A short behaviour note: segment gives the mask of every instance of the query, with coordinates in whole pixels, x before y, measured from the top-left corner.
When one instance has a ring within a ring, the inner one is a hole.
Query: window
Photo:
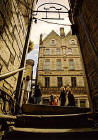
[[[60,55],[60,49],[58,47],[56,50],[56,55]]]
[[[69,48],[68,47],[67,54],[72,54],[72,50],[73,49]]]
[[[70,59],[69,62],[69,68],[70,70],[74,70],[75,69],[74,64],[74,63],[73,59]]]
[[[47,59],[45,61],[45,70],[49,70],[50,68],[50,61],[51,60]]]
[[[57,70],[61,70],[62,69],[61,60],[62,59],[57,59],[56,62],[56,68]]]
[[[59,88],[62,87],[63,83],[62,85],[62,77],[57,77],[58,85]]]
[[[50,42],[51,45],[56,45],[56,40],[54,39],[53,38]]]
[[[80,107],[85,107],[85,100],[80,100]]]
[[[71,40],[71,45],[75,45],[75,43],[76,45],[75,40]]]
[[[50,85],[50,77],[45,77],[45,87],[49,87]]]
[[[46,49],[46,55],[50,55],[50,49]]]
[[[72,87],[76,87],[76,77],[71,77],[71,83]]]

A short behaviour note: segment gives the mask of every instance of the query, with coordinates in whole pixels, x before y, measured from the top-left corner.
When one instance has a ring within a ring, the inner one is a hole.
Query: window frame
[[[69,48],[67,50],[67,54],[70,55],[72,55],[72,50],[73,49]],[[70,49],[71,51],[69,51]]]
[[[75,39],[71,39],[70,42],[71,45],[76,45],[76,40]]]
[[[57,77],[57,84],[58,88],[61,88],[63,85],[63,78],[61,77]]]
[[[69,70],[75,70],[75,66],[74,61],[73,59],[69,59]],[[72,63],[73,61],[73,65]],[[71,62],[71,63],[70,64],[70,62]]]
[[[45,86],[46,88],[50,87],[50,77],[45,77]]]
[[[55,39],[51,39],[50,41],[50,45],[53,46],[57,45],[56,44],[56,40]],[[54,41],[54,42],[53,43],[53,41]]]
[[[56,55],[60,55],[60,48],[56,48]],[[59,51],[58,51],[59,50]],[[59,52],[59,53],[58,53]]]
[[[50,70],[50,59],[46,59],[45,61],[45,65],[44,69],[46,70]]]
[[[61,59],[56,59],[56,70],[62,70],[62,64]],[[61,61],[58,61],[59,60]],[[59,62],[61,63],[58,63]]]
[[[47,48],[45,51],[45,55],[50,55],[50,49]],[[49,52],[47,54],[47,50],[49,50]]]
[[[76,77],[71,77],[71,85],[73,88],[77,87],[77,82]]]

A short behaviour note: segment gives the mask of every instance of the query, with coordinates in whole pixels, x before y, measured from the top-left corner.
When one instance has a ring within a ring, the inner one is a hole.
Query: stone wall
[[[0,3],[0,74],[2,75],[9,72],[13,71],[19,68],[23,52],[24,45],[26,36],[25,24],[24,19],[19,8],[18,7],[16,0],[6,0],[8,1],[1,0]],[[14,75],[16,76],[11,76],[11,77],[6,79],[2,81],[0,81],[0,89],[10,94],[16,89],[17,80],[18,74]]]
[[[85,0],[81,1],[81,6],[79,1],[78,3],[78,0],[74,6],[73,0],[69,0],[70,2],[71,9],[73,17],[71,17],[71,22],[73,18],[74,20],[74,21],[78,28],[78,36],[77,34],[80,44],[81,50],[84,63],[85,69],[86,74],[88,82],[90,92],[89,97],[90,95],[90,100],[92,108],[95,108],[95,110],[98,110],[98,59],[97,55],[98,51],[98,26],[97,22],[98,8],[98,1],[90,0]]]

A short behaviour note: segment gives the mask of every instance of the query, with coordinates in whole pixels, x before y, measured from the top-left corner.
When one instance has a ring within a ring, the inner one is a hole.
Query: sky
[[[65,26],[66,23],[67,25],[71,25],[70,20],[69,22],[68,14],[60,14],[60,18],[62,18],[65,20],[53,20],[47,19],[49,20],[41,19],[46,17],[46,13],[37,13],[37,14],[36,16],[34,12],[34,18],[35,16],[38,20],[37,19],[37,24],[34,23],[34,19],[33,21],[30,34],[30,40],[34,42],[34,47],[33,51],[28,54],[26,59],[33,59],[35,64],[34,63],[33,74],[34,79],[36,75],[36,69],[38,61],[39,44],[40,33],[41,34],[43,35],[43,39],[53,30],[59,34],[60,27],[64,27],[65,32],[65,36],[70,30],[70,26]],[[62,8],[62,11],[68,12],[67,11],[65,7],[62,7],[59,5],[52,4],[48,5],[50,4],[41,5],[44,3],[58,3],[67,7],[68,11],[69,9],[68,0],[39,0],[36,7],[36,10],[44,10],[44,8],[47,9],[47,8],[52,11],[56,10],[53,8],[49,8],[51,7],[55,7],[56,5],[56,9],[58,9]],[[59,18],[59,15],[57,14],[51,13],[53,14],[49,13],[47,15],[48,18]],[[61,24],[63,24],[65,25],[60,25],[45,23],[48,21],[49,22]],[[45,20],[46,22],[40,21],[41,20]],[[38,6],[43,5],[40,7]]]

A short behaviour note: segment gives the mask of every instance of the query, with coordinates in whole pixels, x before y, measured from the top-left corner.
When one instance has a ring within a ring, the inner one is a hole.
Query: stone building
[[[70,15],[69,15],[71,23],[73,24],[73,28],[72,29],[74,34],[76,34],[78,38],[80,45],[80,47],[84,64],[85,68],[86,75],[88,83],[89,91],[89,96],[90,106],[92,107],[93,111],[98,111],[98,26],[98,18],[97,20],[98,14],[98,1],[94,0],[69,0],[70,10]]]
[[[23,76],[25,79],[27,75],[28,77],[29,75],[30,79],[33,79],[33,72],[34,60],[30,59],[28,59],[27,61],[26,59],[26,63],[25,70]]]
[[[12,72],[20,68],[25,43],[27,32],[28,23],[31,11],[30,9],[32,6],[32,0],[26,0],[28,1],[20,0],[22,1],[15,0],[11,0],[3,1],[5,0],[0,0],[0,75],[6,74],[10,72]],[[18,76],[18,72],[17,74],[10,77],[4,80],[0,81],[0,90],[9,94],[12,94],[16,89],[17,82]],[[36,4],[36,0],[34,0],[33,4],[33,8],[34,8]],[[29,7],[28,8],[24,5],[28,4]]]
[[[80,51],[78,42],[76,36],[72,36],[70,31],[65,37],[64,28],[60,28],[60,35],[59,35],[54,31],[52,31],[43,41],[42,38],[42,34],[40,37],[39,57],[38,62],[37,81],[37,83],[39,83],[40,84],[43,96],[43,103],[46,102],[48,102],[49,98],[50,95],[53,94],[59,96],[60,94],[60,89],[62,86],[66,86],[68,85],[71,87],[75,97],[77,106],[84,106],[88,107],[88,100],[86,86],[85,76],[82,64]]]

